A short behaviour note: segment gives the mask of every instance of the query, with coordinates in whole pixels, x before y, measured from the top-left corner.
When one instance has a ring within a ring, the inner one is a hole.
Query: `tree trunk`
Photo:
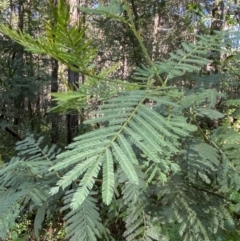
[[[160,17],[158,11],[155,11],[155,15],[153,19],[153,38],[152,55],[152,59],[153,61],[156,60],[158,52],[158,41],[157,36],[158,38],[158,33],[160,25]]]
[[[19,125],[20,123],[21,110],[24,108],[24,97],[21,95],[17,96],[14,101],[14,106],[16,110],[16,114],[14,118],[14,125]],[[22,32],[23,32],[24,26],[24,0],[19,0],[18,3],[18,29]],[[22,66],[24,62],[23,59],[23,54],[24,50],[22,46],[18,44],[15,52],[13,55],[13,61],[18,61]],[[19,79],[22,75],[22,69],[20,68],[19,67],[17,72]]]
[[[141,64],[143,60],[142,48],[141,50],[141,48],[138,40],[132,31],[130,27],[129,28],[129,38],[131,42],[133,51],[133,58],[136,65],[137,66],[139,67]],[[139,31],[139,15],[137,9],[137,7],[135,3],[135,0],[131,0],[131,6],[134,19],[135,26],[137,31]]]
[[[58,92],[58,74],[59,64],[57,60],[53,58],[51,58],[51,68],[52,66],[51,73],[51,93],[55,93]],[[57,113],[51,113],[51,135],[52,143],[56,144],[58,142],[59,138],[59,128],[58,124],[59,120],[59,114]],[[56,100],[55,102],[51,96],[51,108],[55,107],[56,105]],[[52,0],[52,3],[56,6],[58,1],[59,0]],[[52,22],[53,26],[55,24],[54,21]]]
[[[223,29],[224,23],[224,1],[219,1],[215,0],[214,4],[213,2],[212,13],[212,20],[210,33],[213,35],[214,33],[214,31],[220,31]],[[207,67],[210,69],[210,74],[211,72],[211,71],[218,72],[218,68],[217,65],[220,59],[221,52],[219,51],[211,51],[211,54],[210,58],[213,62]]]
[[[51,82],[51,93],[58,92],[58,71],[59,65],[57,60],[53,58],[51,60],[52,65]],[[59,139],[59,129],[58,125],[59,115],[58,113],[51,113],[51,129],[52,127],[51,133],[52,143],[57,143]],[[52,108],[56,106],[56,102],[51,98],[51,106]]]
[[[213,3],[212,14],[212,20],[213,18],[211,25],[211,34],[214,34],[214,31],[221,31],[223,29],[224,13],[224,1],[219,1],[221,2],[216,1]]]
[[[70,113],[72,114],[68,114],[66,118],[67,122],[67,144],[70,144],[76,135],[78,131],[79,120],[78,113]],[[78,6],[82,3],[81,2],[80,0],[68,0],[69,6],[70,4],[70,9],[71,25],[73,25],[77,23],[79,23],[80,17],[80,13],[78,8],[75,7]],[[80,79],[79,73],[73,71],[69,69],[68,72],[68,83],[69,87],[73,90],[76,90],[79,86],[79,77]],[[84,81],[84,77],[82,75],[82,81]]]

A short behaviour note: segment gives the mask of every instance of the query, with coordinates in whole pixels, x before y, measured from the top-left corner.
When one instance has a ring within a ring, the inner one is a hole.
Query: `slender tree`
[[[58,60],[54,59],[56,58],[51,58],[51,68],[52,66],[51,73],[51,93],[55,93],[58,92],[58,73],[59,65]],[[52,127],[51,133],[52,143],[57,143],[59,139],[59,128],[58,124],[59,120],[59,114],[57,113],[51,113],[51,129]],[[52,108],[56,106],[56,102],[52,97],[51,99],[51,106]],[[53,6],[57,6],[57,0],[52,0],[52,2]],[[54,25],[54,19],[52,19],[52,23],[50,24]],[[53,42],[54,40],[54,35],[53,37]]]
[[[67,144],[71,143],[73,139],[74,135],[76,135],[78,129],[79,121],[78,113],[71,113],[66,116],[67,120]],[[80,12],[78,8],[76,7],[79,6],[81,4],[81,0],[68,0],[68,2],[70,6],[70,13],[71,23],[69,24],[73,25],[80,22]],[[68,69],[68,84],[70,89],[72,90],[76,90],[79,86],[79,77],[80,77],[79,73],[74,71],[70,69]]]

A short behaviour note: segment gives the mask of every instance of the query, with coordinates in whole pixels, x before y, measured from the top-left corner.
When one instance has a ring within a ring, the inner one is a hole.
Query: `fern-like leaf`
[[[88,195],[93,186],[95,182],[94,178],[97,178],[100,168],[102,164],[102,158],[99,158],[95,163],[90,166],[84,175],[81,181],[80,182],[79,188],[76,191],[73,196],[71,207],[74,209],[78,208],[84,201]]]
[[[99,237],[100,239],[103,232],[104,228],[101,221],[99,214],[99,210],[96,205],[97,201],[93,196],[97,193],[90,193],[81,205],[77,209],[71,210],[66,214],[64,218],[66,221],[65,225],[67,234],[65,237],[71,241],[96,241]],[[66,210],[70,208],[74,193],[74,190],[67,192],[64,198],[64,202],[65,206],[61,210]]]
[[[17,143],[16,148],[18,152],[18,156],[12,158],[8,164],[0,169],[0,180],[2,191],[0,197],[0,238],[5,239],[10,227],[15,223],[15,220],[20,212],[28,205],[32,210],[37,209],[41,210],[37,214],[34,225],[34,231],[38,239],[38,232],[44,217],[40,215],[43,214],[44,205],[50,197],[49,192],[51,181],[56,182],[58,176],[53,173],[47,174],[49,168],[52,164],[56,154],[60,151],[54,146],[50,147],[46,146],[41,147],[43,144],[43,138],[39,138],[38,140],[34,140],[33,136],[29,136],[29,137]]]
[[[67,150],[57,157],[58,161],[50,170],[60,171],[65,173],[63,177],[58,181],[57,187],[52,188],[52,194],[58,192],[59,188],[65,189],[69,185],[75,180],[79,179],[79,187],[74,195],[71,206],[75,209],[82,204],[92,188],[96,179],[100,174],[100,167],[103,167],[103,200],[109,204],[113,196],[114,174],[113,164],[118,163],[122,168],[130,182],[136,185],[139,183],[138,176],[134,165],[139,165],[139,163],[137,155],[142,154],[147,160],[158,163],[159,173],[168,173],[171,169],[171,164],[170,157],[179,152],[180,138],[185,137],[197,129],[193,125],[187,124],[185,118],[177,116],[172,112],[165,116],[160,113],[157,109],[160,107],[165,109],[165,103],[161,101],[161,97],[154,95],[155,99],[159,98],[156,106],[153,109],[144,103],[148,98],[149,93],[145,91],[131,91],[122,93],[116,97],[104,102],[98,110],[89,114],[95,115],[97,112],[99,116],[86,121],[85,124],[91,124],[98,123],[102,127],[92,133],[91,132],[76,138],[74,143],[70,144]],[[168,154],[162,151],[163,149],[168,150]],[[176,107],[176,103],[172,101],[172,105]],[[106,168],[108,168],[109,173],[106,173]],[[113,179],[109,183],[109,177]],[[112,106],[117,106],[114,110]],[[106,190],[110,187],[109,191]]]
[[[25,47],[25,49],[34,53],[42,54],[46,54],[58,60],[66,65],[72,69],[76,71],[82,72],[86,72],[86,67],[95,55],[96,49],[90,46],[91,42],[85,38],[85,34],[87,27],[83,25],[83,20],[73,26],[69,27],[71,22],[69,11],[70,11],[69,4],[62,0],[59,0],[57,8],[55,6],[51,6],[54,20],[54,25],[51,25],[49,21],[46,24],[46,33],[44,37],[39,37],[35,39],[28,34],[24,34],[18,31],[13,30],[4,24],[0,24],[0,31],[12,39],[20,44]],[[81,53],[81,58],[78,57]]]
[[[170,59],[160,62],[158,61],[154,63],[155,68],[158,74],[166,74],[165,82],[178,76],[181,76],[187,72],[200,71],[203,65],[206,65],[211,62],[208,58],[208,50],[211,49],[221,48],[222,45],[220,33],[215,35],[209,35],[199,36],[200,40],[196,43],[185,43],[187,42],[182,43],[182,49],[177,51],[176,53],[170,53]],[[142,66],[141,68],[137,68],[135,74],[136,79],[141,80],[146,80],[155,76],[155,70]],[[205,47],[208,46],[208,48]]]

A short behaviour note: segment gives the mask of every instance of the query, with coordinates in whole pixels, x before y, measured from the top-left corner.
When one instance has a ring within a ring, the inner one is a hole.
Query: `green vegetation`
[[[13,45],[18,52],[3,56],[0,62],[1,76],[0,80],[1,108],[0,126],[3,132],[0,149],[0,240],[36,240],[103,241],[138,240],[229,241],[239,240],[240,188],[240,173],[239,62],[239,32],[235,30],[224,30],[214,21],[221,21],[220,14],[214,15],[210,30],[204,23],[204,8],[197,4],[188,4],[186,14],[173,15],[173,19],[179,17],[190,34],[188,39],[184,39],[166,54],[154,45],[150,49],[144,31],[152,11],[146,14],[141,7],[135,8],[134,2],[111,0],[108,5],[100,4],[94,7],[79,7],[83,16],[72,25],[71,5],[62,0],[58,0],[57,4],[49,3],[47,15],[39,35],[36,30],[21,28],[21,23],[16,30],[5,22],[0,24],[1,40]],[[97,61],[104,56],[98,41],[111,45],[116,39],[109,34],[99,40],[95,35],[91,36],[97,28],[107,32],[107,27],[100,29],[104,21],[111,30],[113,23],[121,28],[133,45],[132,51],[123,49],[118,61],[106,62],[103,68]],[[205,32],[192,37],[190,21],[200,24],[199,29]],[[122,76],[118,73],[129,57],[132,61]],[[170,7],[165,1],[161,1],[159,10]],[[81,81],[69,81],[73,75],[81,77]],[[169,32],[168,41],[176,38]],[[229,24],[237,24],[226,16]],[[224,2],[220,1],[217,6],[219,10]],[[41,57],[37,65],[34,57]],[[148,1],[144,1],[144,7],[148,6]],[[46,90],[51,85],[51,92]],[[146,18],[140,17],[141,12]],[[47,66],[51,63],[52,70]]]

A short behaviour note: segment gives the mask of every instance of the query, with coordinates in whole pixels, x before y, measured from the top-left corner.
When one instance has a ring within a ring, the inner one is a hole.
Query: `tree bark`
[[[68,114],[66,118],[67,124],[67,144],[70,144],[76,135],[78,131],[79,120],[78,113],[70,113],[72,114]],[[68,0],[68,2],[70,6],[70,11],[71,25],[73,25],[80,22],[80,13],[78,8],[75,7],[78,6],[82,3],[81,2],[80,0]],[[76,90],[79,86],[79,80],[80,76],[79,73],[73,71],[69,69],[68,72],[68,83],[69,87],[73,90]],[[84,77],[82,77],[83,82],[84,81]]]
[[[58,92],[58,74],[59,64],[57,60],[53,58],[51,58],[51,93],[55,93]],[[57,113],[51,113],[51,137],[52,143],[56,144],[58,142],[59,138],[59,114]],[[51,96],[51,108],[55,107],[56,105],[56,100],[55,102]],[[52,0],[53,5],[57,6],[58,0]],[[53,20],[52,21],[52,25],[54,25],[55,24]]]
[[[12,129],[8,128],[10,127],[5,127],[5,131],[6,131],[12,135],[13,137],[18,138],[16,139],[20,141],[24,139],[16,132]]]
[[[221,1],[219,2],[215,0],[214,4],[213,2],[212,13],[212,20],[210,33],[211,33],[212,36],[214,33],[214,31],[220,31],[223,29],[224,23],[224,1]],[[213,62],[207,67],[210,69],[210,74],[211,72],[211,71],[218,72],[218,66],[217,66],[220,59],[221,52],[219,51],[211,51],[211,55],[210,58]]]
[[[59,128],[58,124],[59,118],[59,114],[57,113],[51,113],[51,135],[52,143],[57,143],[59,139]],[[57,60],[53,58],[51,60],[52,65],[51,82],[51,93],[58,92],[58,71],[59,65]],[[54,101],[51,97],[51,106],[52,108],[56,106],[56,101]]]
[[[20,124],[21,109],[25,108],[24,107],[24,97],[21,95],[20,95],[14,99],[14,106],[16,110],[16,114],[14,118],[14,125],[16,125],[16,126]],[[19,0],[18,3],[18,29],[22,32],[23,32],[24,26],[24,2],[23,0]],[[18,44],[17,45],[17,46],[14,54],[12,60],[14,61],[18,61],[22,66],[23,64],[23,60],[24,50],[22,46]],[[21,78],[22,76],[22,68],[19,67],[17,73],[18,77]]]
[[[213,4],[212,13],[212,20],[213,18],[211,25],[211,34],[214,34],[214,31],[221,31],[223,29],[224,13],[224,1],[220,1],[220,2],[215,1]]]

